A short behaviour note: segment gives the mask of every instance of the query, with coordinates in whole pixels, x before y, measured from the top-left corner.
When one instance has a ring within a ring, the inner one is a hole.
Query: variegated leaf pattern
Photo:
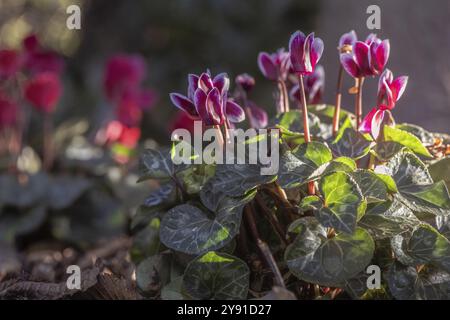
[[[161,242],[171,249],[185,253],[198,255],[207,251],[220,249],[230,242],[238,233],[241,222],[243,206],[255,195],[253,193],[239,199],[226,197],[220,203],[215,213],[209,212],[191,204],[184,204],[174,207],[165,214],[161,222],[160,231],[160,236]]]
[[[358,227],[353,234],[342,233],[332,238],[327,239],[326,234],[326,229],[316,222],[309,220],[302,224],[298,224],[296,227],[298,234],[293,243],[288,246],[285,253],[285,259],[291,272],[296,275],[299,279],[324,286],[342,287],[346,280],[355,276],[364,269],[370,262],[373,256],[375,246],[373,240],[367,231]]]
[[[355,159],[361,158],[369,152],[373,142],[369,140],[361,133],[352,128],[347,128],[339,139],[330,145],[331,149],[336,156],[343,156]]]
[[[324,204],[322,208],[314,211],[317,218],[324,226],[334,228],[338,231],[353,233],[355,229],[357,221],[361,218],[365,211],[366,207],[366,203],[362,194],[358,186],[349,174],[342,172],[337,172],[324,176],[319,183],[319,188],[324,198]]]
[[[248,293],[250,272],[248,266],[241,260],[229,254],[210,251],[196,258],[188,264],[183,277],[182,285],[184,290],[191,298],[204,300],[204,299],[227,300],[246,299]]]

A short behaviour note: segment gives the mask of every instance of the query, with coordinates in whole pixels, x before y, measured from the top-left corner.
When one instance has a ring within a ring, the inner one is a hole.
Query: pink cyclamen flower
[[[320,65],[317,66],[313,73],[309,74],[310,75],[305,76],[305,89],[306,99],[308,104],[315,104],[319,103],[322,99],[323,94],[324,90],[325,76],[324,68]],[[296,84],[292,88],[290,93],[291,99],[295,100],[300,101],[301,97],[299,86],[300,85]]]
[[[170,93],[171,102],[178,108],[184,111],[193,119],[201,119],[207,126],[223,124],[226,119],[232,122],[239,122],[245,120],[245,114],[242,108],[236,103],[228,98],[228,91],[230,82],[228,77],[224,72],[212,78],[209,71],[198,76],[191,73],[188,77],[188,97],[178,93]]]
[[[301,31],[297,31],[291,36],[289,44],[290,59],[292,66],[293,71],[297,74],[305,75],[309,74],[313,72],[317,63],[321,57],[324,48],[323,41],[319,38],[314,38],[314,33],[310,33],[307,37]]]
[[[20,54],[20,53],[15,50],[12,50],[7,49],[3,50],[0,50],[0,78],[8,78],[14,75],[21,68],[22,62],[22,58]]]
[[[375,140],[378,137],[385,114],[394,108],[396,103],[404,93],[407,84],[408,78],[407,76],[401,76],[395,79],[394,78],[392,72],[387,68],[380,77],[378,88],[378,107],[371,110],[363,120],[360,126],[359,131],[366,133],[370,133]]]
[[[4,127],[13,127],[17,122],[18,108],[16,103],[4,94],[5,93],[0,92],[0,130]]]
[[[257,129],[265,128],[268,124],[268,116],[266,111],[260,107],[256,105],[253,101],[248,101],[248,107],[250,111],[249,114],[250,119],[251,127]]]
[[[132,88],[136,88],[140,85],[146,74],[146,65],[144,59],[138,55],[133,55],[117,54],[109,59],[107,62],[104,75],[104,89],[108,98],[113,101],[119,99],[123,92]]]
[[[349,31],[351,32],[345,33],[341,36],[339,41],[338,50],[342,53],[347,52],[351,52],[352,50],[353,45],[355,44],[357,40],[357,36],[355,31],[353,30]]]
[[[245,73],[237,76],[235,80],[236,84],[243,89],[247,93],[251,91],[251,90],[255,85],[255,79],[250,75],[246,73]]]
[[[62,92],[62,88],[59,77],[54,73],[47,72],[36,75],[26,84],[24,94],[26,99],[39,111],[47,113],[53,112],[56,105],[60,97]]]
[[[396,103],[404,93],[408,80],[408,76],[401,76],[394,79],[393,74],[389,69],[386,69],[380,77],[378,85],[378,106],[384,105],[387,109],[391,110],[394,108]]]
[[[364,41],[358,41],[353,44],[352,52],[346,52],[341,54],[340,59],[342,65],[349,75],[355,78],[357,78],[378,75],[383,71],[389,57],[390,49],[390,45],[388,39],[382,41],[372,34]]]
[[[59,74],[61,73],[64,67],[64,61],[62,57],[57,53],[53,51],[42,48],[40,42],[35,34],[31,34],[24,39],[22,43],[24,50],[24,63],[27,70],[33,74],[36,74],[46,72],[51,72]]]
[[[268,79],[273,81],[282,80],[286,80],[288,74],[290,69],[290,57],[288,52],[287,52],[282,48],[277,51],[277,52],[270,54],[266,52],[261,52],[258,56],[258,66],[262,74]]]

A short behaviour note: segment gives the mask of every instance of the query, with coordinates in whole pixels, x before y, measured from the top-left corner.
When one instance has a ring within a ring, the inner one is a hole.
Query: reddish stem
[[[304,132],[305,142],[307,143],[311,142],[311,140],[309,126],[308,112],[304,84],[303,75],[299,74],[299,80],[301,99],[302,104],[303,120]],[[312,181],[308,183],[308,192],[311,196],[315,194],[315,189],[314,182]]]
[[[364,77],[361,77],[357,79],[357,91],[355,99],[355,112],[357,124],[357,129],[358,129],[362,121],[362,88],[364,80]]]
[[[335,136],[339,129],[339,125],[340,113],[341,105],[342,91],[341,93],[342,88],[343,72],[343,68],[341,64],[340,65],[338,74],[338,78],[336,92],[336,98],[334,114],[332,128],[333,136]]]

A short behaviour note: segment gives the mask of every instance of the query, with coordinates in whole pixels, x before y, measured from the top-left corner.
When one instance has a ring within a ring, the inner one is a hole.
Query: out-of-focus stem
[[[355,112],[357,125],[357,129],[358,129],[362,121],[362,88],[364,80],[364,77],[361,77],[357,79],[357,91],[355,99]]]
[[[305,90],[304,85],[303,75],[299,74],[299,81],[301,98],[302,106],[303,120],[304,134],[305,142],[307,143],[311,142],[309,127],[308,111],[307,106]],[[308,192],[311,196],[315,194],[315,189],[314,182],[312,181],[308,183]]]
[[[334,137],[339,129],[339,125],[340,113],[341,105],[342,91],[341,93],[342,88],[343,72],[343,68],[341,64],[340,65],[338,74],[338,78],[336,90],[336,98],[334,114],[333,118],[332,131]]]
[[[266,263],[271,269],[274,276],[274,280],[275,284],[284,288],[285,288],[284,280],[273,256],[268,245],[263,241],[261,239],[256,225],[254,211],[250,203],[245,206],[244,210],[244,214],[246,222],[255,241],[262,256]]]
[[[286,85],[284,80],[280,78],[279,83],[281,88],[280,89],[282,93],[283,101],[283,108],[284,112],[288,112],[290,109],[289,102],[289,98]]]
[[[47,113],[44,113],[43,118],[43,166],[45,170],[49,170],[51,168],[54,156],[52,131],[53,131],[52,121],[51,114]]]

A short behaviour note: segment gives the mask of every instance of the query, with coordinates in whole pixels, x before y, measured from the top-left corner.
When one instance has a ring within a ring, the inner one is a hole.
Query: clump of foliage
[[[224,73],[213,78],[208,71],[199,76],[189,75],[188,95],[171,94],[172,102],[186,113],[184,128],[191,128],[189,121],[202,120],[204,127],[213,127],[224,132],[246,117],[251,127],[259,128],[266,127],[280,130],[280,151],[280,165],[277,175],[260,175],[260,165],[185,164],[175,165],[172,161],[170,148],[148,149],[141,154],[141,180],[157,179],[161,188],[151,193],[134,216],[131,227],[135,235],[132,251],[133,259],[138,263],[136,276],[138,288],[146,297],[168,299],[243,299],[267,296],[273,298],[333,299],[338,298],[369,299],[448,299],[450,290],[450,218],[448,136],[429,132],[415,125],[395,123],[392,114],[395,105],[405,90],[407,77],[394,78],[386,67],[390,49],[389,40],[382,41],[372,34],[364,41],[358,41],[354,32],[343,35],[339,43],[340,70],[336,105],[320,104],[324,73],[316,64],[322,55],[323,43],[319,38],[296,31],[291,38],[288,52],[281,49],[274,54],[260,53],[257,63],[265,77],[277,84],[276,101],[277,116],[268,122],[266,113],[247,97],[254,85],[254,79],[246,74],[236,77],[237,90],[231,95],[228,78]],[[375,107],[363,118],[362,91],[365,77],[379,76],[378,98]],[[355,114],[341,109],[340,102],[343,71],[355,79],[355,86],[348,91],[355,96]],[[380,287],[369,289],[367,268],[372,264],[381,269]],[[293,101],[299,108],[289,107]]]

